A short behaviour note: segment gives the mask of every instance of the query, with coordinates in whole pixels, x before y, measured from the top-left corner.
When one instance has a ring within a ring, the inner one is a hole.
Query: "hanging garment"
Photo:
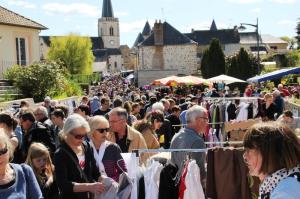
[[[163,167],[159,162],[155,161],[153,161],[150,166],[149,169],[148,167],[144,173],[145,189],[145,199],[156,199],[158,198],[159,184],[160,173],[163,168]]]
[[[197,165],[195,160],[191,160],[188,165],[187,172],[185,180],[186,191],[185,189],[184,194],[184,199],[205,199],[205,197],[202,186],[200,176],[200,171],[198,165]]]
[[[230,103],[227,108],[228,117],[228,121],[233,120],[237,119],[236,118],[236,109],[237,111],[235,104],[231,103]]]
[[[117,195],[119,184],[113,180],[114,179],[108,177],[102,176],[102,181],[101,181],[105,186],[105,190],[104,192],[100,194],[96,194],[94,198],[95,199],[114,199],[118,196]]]
[[[248,119],[248,108],[249,104],[243,102],[241,103],[240,103],[239,107],[238,105],[239,112],[236,119],[238,121],[244,121]]]
[[[121,174],[119,178],[119,186],[117,195],[116,199],[129,199],[131,198],[131,194],[133,186],[133,182],[132,181],[129,177],[127,173],[125,173],[125,172]]]
[[[207,155],[208,159],[207,172],[206,197],[214,199],[249,199],[252,193],[251,193],[248,180],[248,171],[247,167],[244,162],[243,157],[243,151],[235,149],[232,150],[228,149],[225,150],[220,148],[220,149],[209,150]],[[259,193],[254,193],[257,195]]]
[[[184,193],[186,189],[185,180],[187,173],[187,171],[188,161],[186,161],[182,174],[180,178],[179,193],[179,199],[184,199]]]
[[[162,170],[160,175],[159,194],[159,199],[167,199],[165,198],[172,199],[178,199],[178,194],[179,188],[177,183],[176,182],[176,175],[178,171],[178,169],[176,165],[171,163],[167,163]]]

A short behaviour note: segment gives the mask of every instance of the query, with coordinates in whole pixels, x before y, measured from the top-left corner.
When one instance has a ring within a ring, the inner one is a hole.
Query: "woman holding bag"
[[[67,118],[63,128],[62,138],[63,140],[60,146],[56,152],[54,158],[55,172],[58,186],[61,194],[60,194],[62,199],[89,199],[93,198],[93,194],[98,194],[103,192],[105,188],[103,184],[99,182],[100,180],[100,174],[95,162],[92,149],[88,143],[83,140],[86,138],[87,134],[90,130],[89,126],[87,122],[84,118],[77,114],[73,114]]]

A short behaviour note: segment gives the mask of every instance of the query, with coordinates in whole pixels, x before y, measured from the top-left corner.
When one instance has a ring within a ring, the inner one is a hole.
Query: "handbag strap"
[[[89,181],[86,175],[80,167],[78,162],[69,151],[68,152],[65,148],[61,147],[61,150],[65,152],[71,159],[75,164],[77,168],[84,180],[88,183],[89,183]]]

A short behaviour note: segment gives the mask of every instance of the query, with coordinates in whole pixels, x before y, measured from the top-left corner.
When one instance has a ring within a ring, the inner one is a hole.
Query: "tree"
[[[250,54],[243,48],[241,48],[238,54],[231,57],[227,58],[226,62],[227,68],[227,75],[241,79],[246,80],[249,78],[254,76],[260,73],[262,67],[258,62],[257,58],[256,58]]]
[[[297,36],[296,36],[298,47],[299,50],[300,48],[300,18],[297,20],[299,20],[297,24],[296,29]]]
[[[7,70],[4,76],[8,79],[14,82],[14,84],[18,90],[22,93],[24,97],[28,97],[32,98],[36,101],[42,101],[47,95],[52,97],[59,94],[66,92],[66,95],[72,96],[73,95],[80,95],[81,91],[76,86],[71,84],[68,79],[67,80],[68,75],[65,69],[59,64],[55,62],[51,61],[40,62],[26,67],[19,66],[17,65]]]
[[[70,36],[60,37],[51,37],[51,43],[50,48],[48,54],[48,59],[56,61],[58,60],[62,61],[71,74],[92,74],[92,66],[94,58],[92,51],[92,44],[91,40],[87,37],[83,37],[73,34],[68,35]]]
[[[279,38],[282,39],[282,40],[287,42],[288,44],[288,49],[292,50],[293,49],[295,48],[296,41],[297,42],[295,38],[291,38],[287,36],[284,36]]]
[[[221,74],[225,74],[225,57],[220,43],[219,40],[214,38],[211,42],[209,48],[205,50],[202,58],[201,65],[201,71],[204,78],[208,78],[220,75]]]

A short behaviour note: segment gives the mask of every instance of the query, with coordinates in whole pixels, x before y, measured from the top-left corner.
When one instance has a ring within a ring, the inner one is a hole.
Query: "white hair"
[[[69,116],[66,120],[64,124],[63,130],[62,130],[65,135],[70,133],[73,129],[81,127],[83,127],[88,131],[90,131],[90,128],[88,123],[81,115],[77,114],[72,114],[74,115]]]
[[[153,104],[151,110],[155,110],[153,111],[157,110],[161,110],[159,111],[164,112],[164,106],[162,102],[157,102]]]
[[[193,123],[197,117],[201,116],[205,116],[204,115],[207,111],[206,109],[198,105],[195,105],[193,106],[187,110],[186,115],[186,120],[188,124],[191,123]]]
[[[39,106],[35,109],[35,113],[37,113],[37,112],[42,114],[46,117],[48,117],[48,111],[46,107],[42,106]]]

